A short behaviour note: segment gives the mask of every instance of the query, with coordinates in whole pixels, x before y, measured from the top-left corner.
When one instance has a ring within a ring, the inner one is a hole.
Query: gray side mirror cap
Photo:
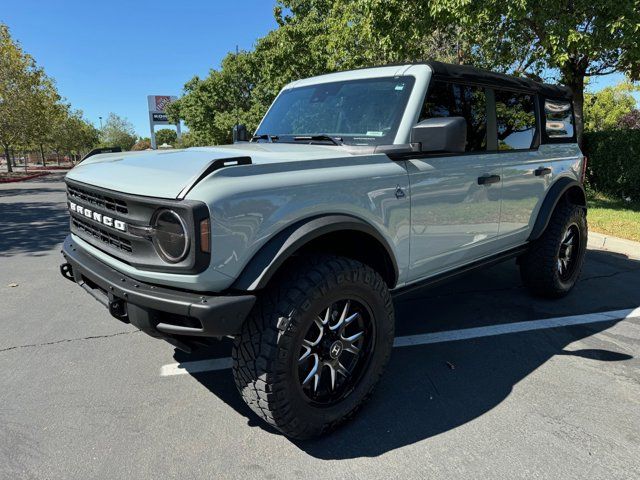
[[[420,143],[420,152],[438,152],[457,153],[464,152],[466,147],[467,127],[466,120],[462,117],[445,117],[443,118],[432,118],[424,120],[413,127],[411,131],[411,143]]]

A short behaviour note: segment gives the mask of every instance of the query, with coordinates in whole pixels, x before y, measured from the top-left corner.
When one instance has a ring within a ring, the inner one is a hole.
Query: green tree
[[[196,142],[194,138],[192,133],[189,131],[185,131],[187,132],[182,132],[181,137],[181,138],[178,142],[178,148],[186,148],[198,146],[202,146],[202,145]]]
[[[10,151],[17,145],[27,146],[31,144],[30,134],[38,130],[38,122],[44,103],[44,99],[52,85],[45,76],[44,71],[37,66],[33,58],[24,52],[18,43],[13,40],[6,25],[0,23],[0,143],[7,158],[7,168],[10,173],[12,168]]]
[[[259,80],[257,66],[258,62],[256,53],[250,52],[239,52],[239,54],[229,54],[222,61],[221,70],[211,70],[209,76],[204,79],[194,77],[184,85],[184,96],[169,105],[167,111],[169,118],[173,123],[182,118],[189,127],[194,143],[202,145],[226,143],[231,142],[231,128],[237,123],[245,123],[249,130],[253,131],[268,106],[260,101],[261,97],[253,94]]]
[[[100,133],[100,143],[104,146],[120,146],[124,152],[131,149],[136,142],[137,138],[133,125],[125,118],[119,116],[114,113],[109,113],[106,121]]]
[[[53,150],[57,155],[64,154],[68,155],[72,158],[77,158],[88,152],[98,144],[100,139],[99,131],[90,123],[84,119],[81,111],[71,111],[67,105],[64,111],[63,118],[56,123],[53,130],[51,140],[51,146]]]
[[[636,101],[631,92],[638,89],[627,83],[623,83],[613,87],[607,87],[595,93],[585,93],[584,116],[584,127],[585,131],[599,131],[619,128],[619,123],[621,118],[632,111],[636,105]]]
[[[173,146],[177,146],[177,133],[175,130],[164,128],[159,130],[155,133],[156,139],[156,143],[158,146],[166,143]]]
[[[338,70],[418,58],[437,58],[448,60],[455,58],[455,47],[460,44],[449,32],[437,31],[417,24],[413,16],[422,13],[409,2],[391,0],[376,2],[361,0],[280,0],[273,11],[279,27],[257,40],[254,50],[228,54],[221,63],[221,68],[210,72],[206,78],[195,77],[185,84],[183,96],[168,108],[169,118],[174,122],[182,118],[190,130],[190,144],[217,144],[230,142],[232,126],[243,122],[252,133],[272,101],[284,85],[294,80]],[[412,36],[409,42],[405,29],[413,20]],[[399,15],[403,19],[400,27],[396,22]]]
[[[431,16],[444,26],[456,22],[464,28],[464,32],[474,47],[489,64],[517,72],[539,74],[545,69],[554,71],[562,82],[573,90],[578,140],[582,142],[585,78],[624,71],[632,80],[640,79],[640,2],[636,0],[619,1],[609,0],[517,0],[506,2],[499,0],[441,0],[437,2],[428,2]]]
[[[45,146],[49,146],[52,141],[52,136],[56,123],[63,121],[65,113],[65,106],[59,102],[61,99],[52,80],[47,78],[43,83],[37,95],[34,99],[31,114],[33,117],[33,122],[28,133],[28,138],[32,146],[39,149],[43,166],[46,166]]]

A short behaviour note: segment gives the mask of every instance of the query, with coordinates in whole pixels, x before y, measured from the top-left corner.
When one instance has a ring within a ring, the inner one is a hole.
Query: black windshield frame
[[[277,98],[265,116],[256,132],[256,136],[261,135],[276,136],[278,143],[299,143],[294,137],[325,135],[337,138],[346,145],[371,146],[393,144],[413,90],[415,77],[407,75],[392,77],[388,76],[345,80],[307,85],[283,90]],[[333,145],[334,142],[318,140],[312,142]],[[353,131],[364,126],[364,131]],[[337,128],[329,128],[333,122]],[[312,125],[315,117],[317,123]]]

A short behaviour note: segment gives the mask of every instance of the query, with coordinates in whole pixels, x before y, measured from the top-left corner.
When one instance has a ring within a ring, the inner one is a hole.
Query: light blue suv
[[[233,376],[243,398],[260,417],[290,437],[305,438],[327,432],[351,416],[371,393],[391,354],[394,332],[393,294],[516,257],[525,284],[536,294],[557,298],[569,292],[580,274],[587,241],[586,206],[582,180],[586,163],[576,143],[571,94],[567,89],[461,66],[430,62],[347,71],[296,81],[283,88],[251,139],[229,145],[166,151],[95,154],[76,167],[66,177],[72,231],[64,243],[62,273],[103,303],[113,316],[186,351],[224,336],[233,337]]]

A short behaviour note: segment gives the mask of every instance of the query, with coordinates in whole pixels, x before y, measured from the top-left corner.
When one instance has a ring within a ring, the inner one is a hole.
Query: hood
[[[320,145],[273,143],[241,143],[216,147],[200,147],[178,150],[151,151],[99,154],[89,158],[74,168],[67,174],[68,178],[91,185],[125,193],[164,198],[176,198],[185,187],[198,180],[209,164],[218,159],[232,159],[242,157],[250,157],[253,164],[271,163],[338,158],[351,155],[346,148],[328,145]],[[252,168],[248,166],[227,168]]]

